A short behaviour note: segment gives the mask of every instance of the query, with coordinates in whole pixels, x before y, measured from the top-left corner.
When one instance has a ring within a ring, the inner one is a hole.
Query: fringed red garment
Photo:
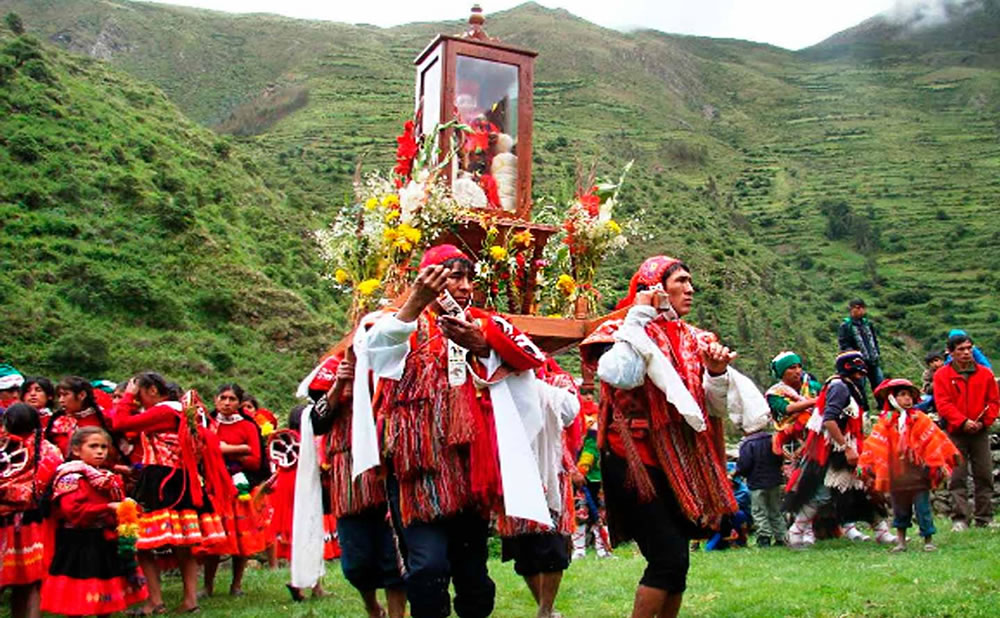
[[[644,386],[629,390],[620,390],[602,382],[598,443],[602,448],[607,444],[627,462],[626,484],[644,501],[652,500],[656,491],[644,465],[655,465],[664,471],[684,515],[693,523],[713,525],[724,515],[735,512],[738,507],[725,471],[724,454],[720,453],[715,434],[719,426],[708,421],[702,382],[704,370],[699,350],[717,339],[713,333],[695,328],[679,320],[670,320],[660,317],[647,324],[646,332],[671,361],[691,394],[700,405],[706,418],[707,431],[696,432],[684,421],[658,388],[647,378]],[[606,323],[584,344],[605,344],[611,342],[621,320]],[[595,367],[597,360],[586,345],[582,351],[585,362]]]
[[[330,493],[331,513],[334,519],[344,516],[357,514],[363,511],[387,503],[383,479],[379,478],[379,471],[375,468],[367,470],[356,480],[352,479],[352,469],[353,461],[350,450],[351,430],[351,416],[346,414],[335,420],[330,433],[323,438],[323,447],[319,450],[324,454],[328,488]]]
[[[427,310],[418,320],[418,328],[409,341],[411,348],[400,381],[382,381],[377,395],[375,407],[383,429],[383,449],[400,484],[401,517],[405,526],[414,521],[427,521],[453,515],[474,503],[483,506],[493,506],[500,498],[501,492],[495,433],[487,391],[477,391],[470,377],[462,387],[450,387],[447,375],[447,342],[436,325],[436,316]]]
[[[949,477],[953,469],[961,460],[960,453],[945,433],[923,412],[913,409],[907,411],[903,431],[899,427],[899,410],[886,410],[881,416],[869,436],[865,439],[864,448],[859,460],[859,467],[874,478],[875,491],[886,492],[901,489],[910,489],[899,485],[915,482],[913,476],[924,476],[931,489],[936,488],[945,478]]]

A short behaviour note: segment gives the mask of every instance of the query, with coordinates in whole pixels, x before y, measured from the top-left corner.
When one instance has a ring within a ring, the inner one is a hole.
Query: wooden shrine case
[[[416,115],[419,120],[418,134],[429,136],[439,124],[456,120],[472,129],[471,134],[447,128],[439,137],[439,153],[449,153],[454,145],[458,152],[445,170],[455,196],[464,207],[501,209],[506,216],[530,221],[532,179],[533,65],[537,52],[508,45],[488,36],[482,28],[485,19],[477,4],[473,9],[469,31],[461,36],[439,35],[416,57]],[[495,185],[496,193],[491,192],[490,185]]]

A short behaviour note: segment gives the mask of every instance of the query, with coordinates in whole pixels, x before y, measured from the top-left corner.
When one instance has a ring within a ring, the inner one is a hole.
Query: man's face
[[[956,346],[952,351],[952,355],[955,362],[963,366],[967,366],[971,364],[973,360],[973,345],[971,341],[965,341]]]
[[[803,370],[801,364],[794,364],[785,370],[782,376],[783,382],[797,389],[802,383],[802,376]]]
[[[453,266],[445,284],[445,288],[462,307],[468,306],[471,300],[474,287],[473,281],[474,273],[463,263],[459,262]]]
[[[683,269],[678,269],[669,276],[666,281],[664,286],[670,302],[680,318],[690,313],[693,300],[694,290],[692,278],[689,272]]]
[[[866,316],[866,306],[850,306],[850,315],[853,319],[858,320]]]

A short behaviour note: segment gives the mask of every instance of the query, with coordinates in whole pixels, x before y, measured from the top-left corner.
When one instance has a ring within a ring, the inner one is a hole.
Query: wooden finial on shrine
[[[463,34],[463,38],[486,41],[497,41],[499,40],[489,36],[485,31],[484,26],[486,20],[481,7],[478,3],[472,6],[470,16],[468,20],[469,26],[469,30]]]

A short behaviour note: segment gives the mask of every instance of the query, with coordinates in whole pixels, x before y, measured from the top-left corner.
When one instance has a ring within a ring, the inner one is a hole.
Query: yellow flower
[[[260,426],[260,432],[262,437],[266,437],[270,435],[270,434],[274,432],[274,427],[269,421],[264,423],[264,424]]]
[[[334,279],[337,283],[342,285],[348,282],[350,276],[348,272],[341,268],[337,268],[334,274]]]
[[[560,313],[552,313],[545,317],[552,318],[561,318],[564,316]]]
[[[396,219],[400,216],[400,211],[392,209],[394,210],[388,210],[385,214],[384,219],[387,223],[391,222]]]
[[[412,244],[415,244],[419,242],[422,236],[421,231],[405,223],[404,224],[400,224],[397,230],[400,235]]]
[[[568,296],[572,295],[576,289],[576,282],[569,274],[563,274],[559,276],[556,284],[557,288],[563,295]]]
[[[612,219],[606,222],[606,227],[610,230],[615,234],[621,234],[622,230],[619,224]]]
[[[385,228],[383,231],[383,240],[386,242],[391,243],[395,241],[399,236],[397,230],[394,228]]]
[[[357,285],[357,289],[360,294],[365,297],[370,296],[380,287],[381,283],[379,279],[368,279],[361,282]]]
[[[394,207],[399,205],[399,200],[398,195],[394,194],[388,194],[382,198],[381,203],[383,207],[390,208]]]
[[[516,234],[512,238],[512,243],[516,246],[524,248],[528,248],[532,244],[533,240],[532,234],[528,230],[524,230]]]
[[[413,247],[411,243],[405,237],[400,237],[394,242],[393,246],[397,249],[404,253],[407,253],[411,251]]]
[[[507,255],[507,250],[503,247],[497,245],[493,245],[489,250],[490,255],[493,260],[498,262],[504,260]]]
[[[374,210],[378,205],[378,199],[374,197],[371,197],[365,202],[364,206],[366,210]]]

